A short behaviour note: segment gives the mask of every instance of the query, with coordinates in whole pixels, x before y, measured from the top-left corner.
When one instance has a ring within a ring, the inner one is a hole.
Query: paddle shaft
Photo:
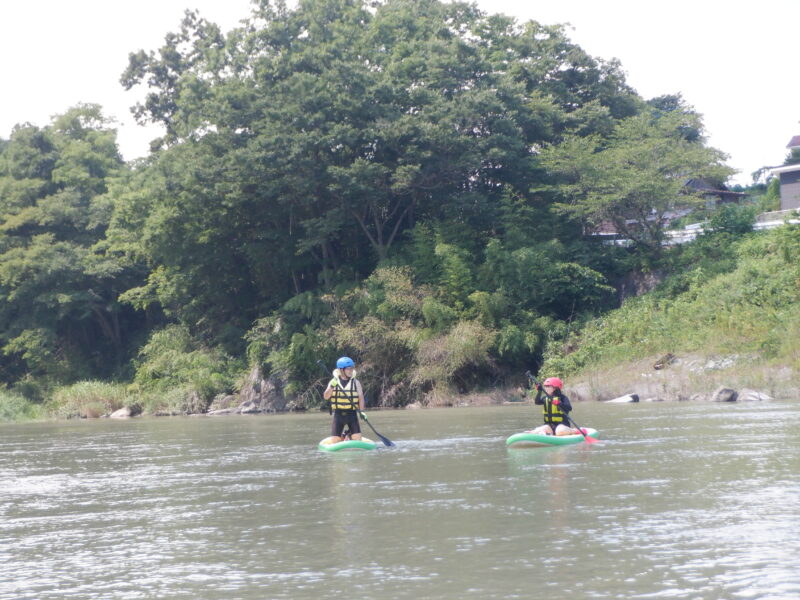
[[[586,442],[591,443],[595,440],[590,441],[590,438],[586,434],[582,428],[570,417],[568,413],[562,411],[564,415],[565,420],[575,426],[584,438]],[[537,386],[537,390],[540,390],[546,397],[552,401],[554,400],[553,396],[547,393],[543,386],[541,386],[534,376],[528,371],[526,374],[529,379]]]

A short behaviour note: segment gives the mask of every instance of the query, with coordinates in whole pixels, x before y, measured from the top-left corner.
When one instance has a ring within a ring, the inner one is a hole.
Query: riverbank
[[[721,388],[736,392],[734,399],[792,399],[800,397],[797,374],[790,366],[771,364],[754,355],[746,354],[736,354],[705,356],[697,354],[677,355],[668,354],[658,357],[650,357],[584,373],[566,382],[572,398],[577,401],[603,401],[631,394],[636,394],[641,401],[712,401]]]
[[[675,355],[667,354],[616,364],[607,368],[589,371],[565,379],[565,392],[573,402],[604,402],[628,396],[633,401],[645,402],[720,401],[754,401],[774,399],[800,399],[800,388],[796,371],[789,366],[772,364],[752,354],[735,354],[706,356],[698,354]],[[511,386],[485,393],[476,393],[438,398],[434,397],[426,404],[415,403],[406,408],[476,406],[523,402],[529,399],[526,388]]]
[[[626,396],[641,402],[708,401],[744,401],[800,398],[797,373],[789,366],[771,364],[751,354],[734,354],[714,356],[691,354],[680,356],[669,354],[615,365],[565,378],[565,391],[573,402],[602,402]],[[150,416],[205,415],[212,416],[297,412],[319,409],[297,398],[287,398],[271,383],[263,379],[258,371],[254,370],[240,393],[221,396],[214,400],[206,411],[146,411],[137,397],[120,393],[120,386],[87,382],[74,389],[68,400],[41,405],[30,403],[20,396],[0,391],[0,422],[46,420],[65,420],[77,418],[128,418],[144,414]],[[459,395],[430,394],[424,402],[415,402],[402,407],[407,410],[428,408],[484,406],[521,403],[530,401],[527,389],[521,385],[510,385],[490,390]]]

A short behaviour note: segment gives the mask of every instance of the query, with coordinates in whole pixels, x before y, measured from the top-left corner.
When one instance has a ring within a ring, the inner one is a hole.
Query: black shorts
[[[361,431],[357,412],[353,411],[334,411],[331,432],[331,436],[342,437],[345,427],[347,427],[351,435],[355,433],[361,433]]]

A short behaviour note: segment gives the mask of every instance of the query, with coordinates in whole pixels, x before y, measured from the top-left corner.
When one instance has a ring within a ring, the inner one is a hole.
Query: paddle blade
[[[588,435],[587,436],[587,432],[585,428],[579,428],[580,433],[581,432],[584,437],[586,443],[592,444],[597,442],[598,440]]]
[[[384,445],[388,447],[395,446],[393,442],[384,436],[377,432],[368,419],[364,412],[359,411],[360,417],[368,424],[370,428],[381,441]]]

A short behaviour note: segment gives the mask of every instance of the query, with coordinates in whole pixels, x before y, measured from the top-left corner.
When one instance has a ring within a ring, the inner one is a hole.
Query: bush
[[[447,334],[433,338],[422,343],[416,353],[415,361],[417,365],[411,382],[425,390],[440,390],[447,389],[458,383],[463,383],[474,377],[469,376],[482,369],[492,367],[489,350],[495,343],[496,332],[486,328],[477,322],[459,322]]]
[[[708,224],[711,230],[715,232],[725,232],[737,235],[748,233],[753,230],[756,214],[756,207],[753,205],[745,205],[725,204],[718,209],[711,217]]]
[[[131,391],[141,395],[148,412],[203,412],[216,394],[232,391],[236,370],[242,367],[220,350],[200,346],[183,326],[173,325],[154,333],[141,351]]]
[[[0,422],[14,422],[37,419],[41,417],[41,407],[29,401],[22,396],[9,391],[0,390]]]
[[[700,269],[693,271],[690,278],[678,273],[684,284],[676,288],[668,281],[664,284],[673,290],[674,296],[654,293],[627,301],[621,308],[593,321],[571,337],[552,340],[547,349],[544,370],[571,376],[584,370],[666,353],[699,352],[709,354],[731,352],[758,352],[763,356],[793,364],[797,364],[798,352],[795,323],[800,319],[800,270],[796,258],[800,253],[800,228],[785,226],[767,234],[754,234],[737,244],[735,267],[729,272],[709,274]]]
[[[132,399],[129,395],[124,384],[117,384],[98,381],[83,381],[74,384],[56,389],[50,401],[45,404],[46,412],[58,418],[94,418],[109,414],[127,405],[132,405]]]
[[[11,389],[14,394],[21,396],[32,403],[38,404],[42,404],[48,396],[49,391],[48,384],[49,382],[43,379],[39,379],[32,377],[29,373],[25,377],[14,383]]]
[[[427,297],[423,302],[422,307],[422,312],[425,324],[435,333],[439,333],[450,328],[458,319],[458,314],[455,310],[431,297]]]
[[[144,413],[152,415],[182,415],[203,413],[211,402],[202,396],[191,385],[165,388],[157,392],[150,391],[138,394],[138,398]]]

